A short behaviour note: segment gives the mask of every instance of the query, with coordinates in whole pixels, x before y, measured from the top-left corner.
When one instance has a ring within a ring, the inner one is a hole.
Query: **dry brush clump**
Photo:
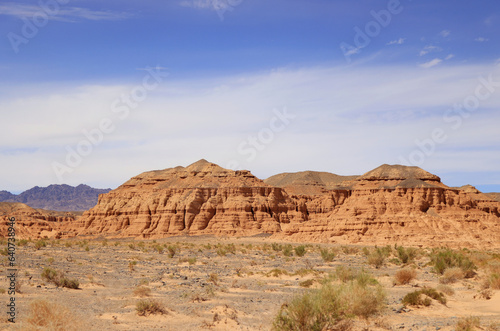
[[[440,283],[445,284],[449,284],[454,283],[464,278],[464,271],[459,267],[450,267],[452,268],[448,268],[443,272],[443,276],[439,279]]]
[[[430,306],[433,299],[444,305],[446,305],[447,300],[443,293],[440,292],[433,288],[426,287],[426,288],[408,293],[402,300],[402,304],[405,306]]]
[[[454,251],[450,249],[435,249],[430,253],[431,263],[433,266],[435,271],[439,274],[443,275],[447,269],[456,267],[461,269],[463,273],[463,277],[468,278],[473,278],[476,274],[477,267],[471,259],[467,256],[465,252],[459,251]]]
[[[273,330],[308,330],[315,331],[328,330],[344,325],[346,321],[354,317],[358,317],[367,318],[376,314],[382,310],[385,305],[385,293],[379,283],[368,274],[362,271],[358,273],[355,279],[337,284],[330,282],[337,277],[333,275],[326,280],[320,289],[313,290],[309,290],[302,295],[296,297],[289,303],[284,304],[275,319],[273,325]]]
[[[133,292],[134,296],[141,297],[149,297],[151,294],[151,288],[147,287],[148,286],[140,285],[142,286],[138,286]]]
[[[415,279],[417,275],[417,271],[415,269],[411,268],[405,268],[396,272],[395,277],[394,275],[396,285],[404,285],[408,284],[413,280]]]
[[[42,279],[52,283],[58,287],[64,287],[72,289],[78,289],[79,287],[79,281],[75,279],[71,279],[66,277],[64,273],[49,267],[45,267],[41,275]]]
[[[155,300],[151,299],[142,299],[136,303],[136,310],[138,315],[141,316],[146,316],[154,314],[165,314],[168,312],[167,311],[163,305],[159,302]]]
[[[479,317],[475,317],[471,316],[470,317],[462,318],[458,321],[455,327],[455,331],[471,331],[475,330],[480,327],[480,321]]]
[[[20,323],[17,328],[18,330],[29,331],[38,331],[42,330],[53,331],[69,331],[84,330],[79,319],[65,307],[59,304],[40,299],[37,300],[32,301],[29,306],[29,310],[27,318]]]

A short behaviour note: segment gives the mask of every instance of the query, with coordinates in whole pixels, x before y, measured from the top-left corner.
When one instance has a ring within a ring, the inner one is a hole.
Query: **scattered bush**
[[[375,266],[377,269],[384,265],[386,257],[385,256],[383,252],[380,248],[378,248],[373,251],[367,256],[367,260],[368,264]]]
[[[168,246],[167,247],[168,255],[171,259],[172,258],[177,254],[180,252],[180,247],[176,245],[170,245]]]
[[[280,277],[282,275],[286,275],[290,274],[286,271],[287,270],[276,268],[268,272],[266,275],[268,277],[272,276],[273,277]]]
[[[128,266],[130,271],[133,272],[131,271],[135,271],[135,266],[136,266],[138,262],[136,261],[130,261]]]
[[[47,281],[52,283],[58,287],[64,287],[72,289],[78,289],[79,287],[79,281],[75,279],[70,279],[66,277],[65,276],[63,272],[60,272],[54,269],[46,266],[42,272],[41,277]]]
[[[40,240],[36,242],[35,243],[35,249],[38,250],[43,247],[46,247],[47,245],[47,244],[44,240]]]
[[[417,274],[416,270],[412,268],[405,268],[396,272],[395,277],[395,283],[398,285],[402,285],[409,284],[412,280],[416,278]]]
[[[439,279],[440,283],[445,284],[455,283],[455,282],[464,278],[464,273],[460,267],[451,267],[453,268],[448,268],[444,270],[443,276]]]
[[[299,286],[308,288],[309,287],[313,285],[314,284],[314,280],[313,279],[310,279],[303,281],[299,283]]]
[[[474,276],[477,268],[473,262],[466,256],[461,252],[456,252],[450,249],[441,249],[439,250],[434,250],[431,254],[431,262],[434,266],[434,270],[438,273],[443,275],[446,269],[456,267],[462,268],[463,273],[464,278],[470,278]]]
[[[441,284],[437,286],[437,290],[449,296],[451,296],[455,294],[455,292],[452,287],[445,285]]]
[[[321,256],[324,262],[332,262],[334,259],[336,255],[334,251],[330,251],[329,249],[325,248],[320,250]]]
[[[357,254],[359,251],[360,250],[356,247],[342,246],[341,248],[344,254],[350,255]]]
[[[209,281],[213,283],[213,284],[217,286],[217,284],[219,280],[219,278],[217,274],[215,273],[213,273],[209,275],[208,280]]]
[[[284,246],[282,252],[283,250],[283,255],[289,257],[289,256],[293,256],[293,249],[292,245],[288,244]]]
[[[19,247],[26,246],[28,244],[29,240],[25,239],[20,239],[17,244]]]
[[[300,257],[303,257],[306,253],[306,249],[304,245],[301,245],[294,248],[294,250],[296,255]]]
[[[81,328],[77,318],[65,307],[61,305],[43,300],[35,300],[30,303],[28,316],[27,316],[26,322],[21,322],[20,329],[28,331],[42,330],[63,331],[67,331],[80,330]]]
[[[133,293],[135,295],[133,296],[142,297],[148,297],[150,296],[152,291],[151,290],[149,287],[145,286],[140,286],[136,288]]]
[[[277,243],[272,243],[271,246],[274,251],[281,251],[282,249],[282,245]]]
[[[396,250],[398,259],[404,264],[410,263],[415,259],[417,250],[414,248],[405,248],[402,246],[400,246],[396,248]]]
[[[306,330],[317,331],[329,329],[351,317],[357,316],[366,318],[379,312],[383,307],[385,303],[385,294],[380,285],[372,286],[363,285],[356,281],[349,282],[337,285],[325,284],[318,290],[311,290],[300,296],[296,297],[288,304],[284,304],[275,319],[273,325],[273,330]]]
[[[456,323],[455,329],[457,331],[472,331],[479,327],[480,327],[480,321],[479,317],[472,317],[462,318]]]
[[[489,280],[489,286],[493,289],[500,290],[500,274],[494,273],[490,275]]]
[[[443,293],[439,292],[435,289],[431,288],[423,288],[423,289],[411,292],[406,295],[402,300],[402,304],[406,306],[430,306],[432,299],[436,300],[442,304],[445,305],[447,301]]]
[[[149,299],[144,299],[139,301],[138,301],[136,305],[136,310],[139,316],[147,316],[153,314],[166,314],[166,310],[163,306],[162,304],[155,300]]]

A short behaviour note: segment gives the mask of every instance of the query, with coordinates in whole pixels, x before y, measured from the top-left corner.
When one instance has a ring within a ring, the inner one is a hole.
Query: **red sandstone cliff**
[[[51,238],[59,238],[65,234],[68,229],[75,226],[75,220],[79,217],[75,213],[50,211],[51,210],[35,209],[21,203],[0,202],[0,232],[6,236],[7,232],[9,218],[16,218],[15,226],[17,239],[35,239],[48,237]]]
[[[309,172],[276,175],[263,182],[247,171],[235,171],[224,169],[214,164],[201,160],[187,167],[179,167],[158,171],[147,172],[133,178],[115,190],[100,196],[97,206],[86,212],[77,223],[76,233],[83,235],[107,235],[121,237],[157,238],[181,234],[250,235],[260,233],[272,233],[275,237],[297,241],[314,241],[348,243],[385,244],[440,245],[490,247],[500,246],[500,202],[469,188],[451,188],[441,183],[440,178],[417,167],[394,166],[384,165],[361,176],[339,176],[327,173]]]

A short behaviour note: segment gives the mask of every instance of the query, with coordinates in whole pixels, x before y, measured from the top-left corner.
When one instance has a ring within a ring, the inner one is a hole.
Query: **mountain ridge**
[[[65,184],[60,185],[53,184],[46,187],[42,187],[36,186],[17,195],[11,193],[7,191],[0,191],[0,202],[17,202],[25,204],[33,208],[58,211],[84,211],[89,209],[96,205],[99,194],[107,193],[112,189],[96,189],[84,184],[81,184],[75,187]]]

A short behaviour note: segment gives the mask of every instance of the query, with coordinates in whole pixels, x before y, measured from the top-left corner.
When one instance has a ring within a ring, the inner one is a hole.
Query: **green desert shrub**
[[[288,244],[284,246],[282,250],[284,256],[290,257],[288,256],[293,256],[293,246],[289,244]]]
[[[475,274],[475,270],[477,270],[477,266],[462,252],[457,252],[450,249],[440,249],[438,250],[434,250],[431,254],[431,263],[437,273],[443,275],[446,269],[455,267],[459,267],[463,272],[465,278],[472,278]]]
[[[355,280],[340,284],[325,283],[320,289],[314,290],[309,290],[305,293],[296,297],[289,303],[282,306],[274,321],[273,326],[273,330],[305,330],[318,331],[330,329],[346,320],[355,317],[360,317],[367,318],[381,311],[385,304],[385,293],[380,285],[369,285],[361,281]]]
[[[79,287],[79,281],[75,279],[71,279],[66,277],[63,272],[61,272],[49,267],[45,267],[42,272],[41,277],[45,280],[52,283],[58,287],[64,287],[72,289],[78,289]]]
[[[303,257],[306,253],[306,247],[303,245],[299,245],[301,246],[298,246],[294,248],[295,254],[299,257]]]
[[[445,305],[447,301],[443,293],[439,292],[433,288],[423,288],[423,289],[411,292],[406,295],[402,300],[402,304],[406,306],[430,306],[433,299],[441,303],[441,304]]]
[[[415,248],[406,248],[402,246],[398,246],[396,249],[398,259],[404,264],[410,263],[415,259],[417,251]]]
[[[325,248],[320,250],[321,256],[324,262],[332,262],[334,259],[336,255],[334,251],[333,250],[331,251],[327,248]]]

